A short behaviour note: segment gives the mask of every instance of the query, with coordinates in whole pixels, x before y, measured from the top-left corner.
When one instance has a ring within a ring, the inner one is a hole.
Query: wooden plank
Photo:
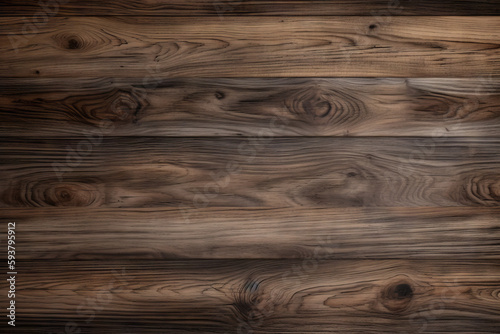
[[[154,17],[53,17],[45,24],[30,30],[22,18],[1,18],[0,23],[0,76],[11,77],[151,77],[153,72],[164,78],[183,77],[443,77],[500,76],[500,52],[498,47],[500,22],[497,17],[461,17],[439,16],[394,17],[384,22],[372,17],[335,17],[231,17],[221,20],[217,17],[205,17],[194,20],[179,17],[165,18]]]
[[[267,209],[249,208],[197,209],[183,207],[179,208],[137,209],[0,209],[1,221],[15,221],[18,238],[16,246],[20,251],[17,260],[119,260],[212,259],[280,259],[321,257],[331,259],[345,259],[362,258],[379,259],[412,258],[421,259],[440,258],[483,259],[500,259],[500,208],[341,208],[329,209],[321,208]]]
[[[2,157],[0,207],[41,207],[48,206],[132,208],[185,206],[190,207],[305,207],[496,206],[500,204],[499,168],[500,164],[500,147],[498,138],[354,138],[338,137],[308,138],[277,138],[266,136],[251,138],[168,138],[164,137],[110,138],[91,137],[50,139],[2,138],[3,146],[0,150]]]
[[[500,2],[495,0],[462,1],[452,0],[433,1],[429,0],[317,0],[313,1],[303,0],[285,0],[281,1],[269,0],[190,0],[120,1],[116,0],[103,2],[95,0],[79,1],[58,0],[52,2],[48,1],[26,0],[20,4],[20,0],[4,0],[0,7],[4,16],[30,16],[40,12],[52,15],[77,16],[122,15],[173,16],[193,16],[218,15],[222,17],[234,15],[297,15],[301,16],[316,15],[370,15],[379,16],[384,18],[390,15],[500,15]],[[49,6],[42,6],[45,2]]]
[[[146,82],[140,79],[128,78],[63,79],[55,80],[46,78],[26,79],[5,78],[0,84],[0,136],[63,136],[82,135],[98,130],[102,121],[113,121],[114,129],[103,134],[117,136],[258,136],[264,128],[273,126],[274,136],[425,136],[430,137],[477,136],[500,137],[500,80],[486,77],[474,79],[319,79],[251,79],[157,79]]]
[[[310,258],[309,261],[266,260],[252,261],[161,261],[136,263],[91,261],[61,262],[24,262],[16,296],[23,333],[40,329],[64,332],[66,326],[72,326],[83,333],[105,332],[110,333],[164,332],[175,333],[381,333],[496,333],[500,324],[500,310],[499,295],[500,267],[498,261],[416,261],[394,260],[374,261],[364,260],[331,261]],[[0,284],[3,292],[8,287],[3,279]]]

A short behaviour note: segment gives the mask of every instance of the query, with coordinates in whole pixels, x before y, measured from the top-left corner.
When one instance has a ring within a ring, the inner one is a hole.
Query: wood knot
[[[294,91],[284,101],[285,105],[289,112],[297,116],[312,125],[333,125],[344,126],[354,124],[365,116],[366,108],[362,101],[347,93],[339,90],[334,90],[317,85],[316,86]]]
[[[103,43],[103,39],[98,36],[94,36],[91,30],[84,29],[77,32],[78,33],[67,31],[61,31],[52,36],[52,38],[57,44],[60,48],[66,51],[73,52],[82,52],[87,51],[96,47]]]
[[[54,37],[61,47],[66,50],[81,50],[86,48],[85,42],[84,41],[82,37],[75,35],[63,33],[64,34],[57,35]]]
[[[257,281],[252,279],[245,280],[245,282],[236,293],[234,297],[234,301],[233,306],[237,315],[238,313],[238,319],[246,321],[252,321],[262,317],[262,315],[259,311],[259,304],[261,303],[262,293],[260,290],[261,283]]]
[[[81,47],[81,46],[80,42],[76,39],[75,38],[71,38],[70,40],[69,38],[67,45],[67,49],[73,49],[71,50],[78,49]]]
[[[399,300],[407,298],[411,298],[413,295],[413,291],[410,285],[406,284],[407,283],[403,283],[397,285],[392,288],[391,287],[389,298],[392,299]]]
[[[40,203],[44,202],[50,206],[82,207],[86,207],[91,206],[97,202],[99,198],[99,192],[92,186],[93,185],[74,182],[59,184],[48,187],[38,192],[40,196]]]
[[[381,302],[385,308],[393,312],[399,312],[405,310],[410,303],[412,299],[414,294],[412,286],[409,282],[403,281],[397,281],[399,282],[392,283],[387,286],[381,291],[380,298]]]
[[[483,101],[477,97],[453,97],[427,91],[410,86],[410,93],[414,98],[413,100],[418,102],[414,102],[412,110],[415,110],[413,117],[419,120],[432,121],[441,120],[454,120],[461,121],[465,119],[471,122],[477,121],[498,120],[498,113],[493,112],[487,101]]]
[[[480,175],[465,177],[462,184],[461,191],[455,192],[459,197],[457,201],[464,204],[474,203],[483,206],[500,206],[500,174],[494,173],[490,174],[482,172],[477,172]]]
[[[53,180],[38,180],[20,179],[9,187],[3,194],[3,201],[12,206],[37,207],[47,207],[51,206],[62,207],[86,207],[99,205],[102,201],[102,197],[100,192],[95,185],[91,183],[73,182],[60,182]]]
[[[111,114],[108,115],[108,119],[116,121],[123,121],[127,122],[134,121],[134,118],[144,109],[147,102],[141,98],[137,95],[131,92],[123,90],[117,90],[113,95],[110,107]]]
[[[225,94],[224,93],[220,91],[216,91],[215,93],[215,97],[219,100],[221,100],[225,98]]]
[[[69,119],[92,125],[98,126],[102,120],[111,121],[117,123],[138,123],[140,113],[150,104],[140,95],[134,92],[122,89],[115,89],[111,91],[99,94],[92,94],[73,96],[67,98],[63,101],[64,111]]]

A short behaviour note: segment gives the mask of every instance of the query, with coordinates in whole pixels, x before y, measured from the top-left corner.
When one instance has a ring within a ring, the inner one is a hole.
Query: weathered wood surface
[[[150,77],[154,72],[164,78],[181,77],[417,77],[462,77],[500,75],[500,20],[496,17],[453,17],[449,16],[431,17],[426,16],[406,17],[396,16],[382,22],[375,17],[229,17],[222,20],[217,17],[206,17],[195,19],[176,17],[166,19],[155,17],[54,17],[30,32],[22,18],[6,17],[0,19],[0,76],[9,77]]]
[[[187,207],[159,209],[0,209],[1,221],[17,221],[19,260],[97,260],[104,261],[112,259],[128,260],[217,259],[312,259],[316,258],[339,259],[369,258],[374,259],[441,259],[445,258],[478,259],[500,259],[500,208],[296,208],[292,209],[222,208],[195,209]]]
[[[358,15],[375,16],[384,19],[389,16],[396,15],[470,15],[500,15],[500,2],[495,0],[462,1],[450,0],[435,1],[431,0],[317,0],[287,0],[283,1],[267,0],[148,0],[135,1],[115,0],[102,1],[94,0],[80,1],[58,0],[54,3],[49,0],[40,2],[39,0],[4,0],[0,6],[3,15],[16,16],[31,16],[39,12],[45,12],[51,15],[72,16],[110,15],[119,16],[123,15],[132,16],[140,15],[153,16],[197,16],[216,15],[222,17],[237,15],[297,15],[301,16],[320,15]]]
[[[18,292],[19,316],[24,324],[24,333],[43,330],[61,333],[68,326],[72,326],[84,333],[142,333],[146,332],[197,333],[255,333],[439,333],[496,333],[500,324],[499,284],[500,268],[498,261],[467,261],[443,260],[425,261],[391,260],[380,261],[358,260],[334,261],[319,258],[307,260],[205,261],[105,262],[100,261],[54,262],[50,261],[22,262],[23,273]],[[0,286],[5,290],[7,281],[2,280]]]
[[[0,222],[16,221],[16,327],[7,326],[6,314],[8,282],[0,279],[1,333],[84,333],[111,334],[165,333],[260,334],[323,333],[499,333],[500,317],[500,1],[360,0],[243,0],[161,0],[127,1],[5,0],[0,9]],[[0,224],[0,246],[6,239],[6,224]],[[6,261],[6,248],[0,258]]]
[[[137,208],[170,206],[207,207],[294,207],[450,206],[498,206],[500,202],[499,170],[500,162],[500,148],[498,139],[404,138],[278,138],[266,137],[245,139],[237,138],[105,138],[84,138],[78,139],[53,139],[47,140],[3,138],[4,147],[0,151],[3,157],[0,206],[5,207],[41,207],[48,206]]]
[[[498,206],[500,202],[500,144],[498,139],[482,138],[330,138],[275,138],[271,136],[250,138],[174,138],[156,137],[124,138],[92,136],[94,137],[50,139],[2,138],[0,173],[4,176],[0,181],[0,207],[97,207],[132,208],[185,206],[194,208],[217,207],[360,207]]]
[[[425,136],[430,137],[479,136],[500,137],[500,80],[487,77],[464,79],[351,79],[347,78],[329,79],[255,79],[249,78],[227,79],[163,79],[155,77],[144,80],[135,78],[20,79],[6,78],[0,84],[0,136],[80,136],[99,129],[102,121],[113,121],[113,130],[102,134],[117,136],[256,136],[271,127],[274,136]]]

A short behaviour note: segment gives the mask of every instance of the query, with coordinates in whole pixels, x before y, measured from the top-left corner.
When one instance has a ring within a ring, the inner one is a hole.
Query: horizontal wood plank
[[[500,21],[495,17],[462,17],[440,16],[391,17],[384,21],[371,17],[335,17],[229,17],[223,20],[216,17],[205,17],[194,20],[178,17],[165,19],[154,17],[53,17],[44,24],[30,29],[22,18],[0,18],[0,77],[133,77],[146,78],[155,75],[165,78],[182,77],[440,77],[500,76]]]
[[[274,136],[425,136],[430,137],[479,136],[500,137],[500,80],[486,77],[474,79],[319,79],[297,79],[293,78],[275,79],[165,79],[145,80],[130,78],[23,79],[5,78],[0,84],[0,136],[79,136],[98,130],[103,121],[113,121],[113,130],[104,132],[103,136],[257,136],[266,128],[272,127]]]
[[[270,135],[247,138],[186,138],[142,137],[138,138],[114,137],[104,138],[96,135],[79,138],[37,139],[2,137],[3,146],[0,150],[2,156],[0,188],[0,207],[43,207],[47,206],[136,208],[155,207],[337,207],[460,206],[498,206],[500,202],[500,143],[498,139],[482,138],[360,138],[334,137],[312,138],[275,138]]]
[[[70,325],[84,333],[134,333],[138,332],[205,333],[264,333],[414,333],[422,332],[439,333],[496,333],[500,323],[499,285],[500,269],[498,261],[413,261],[395,260],[375,261],[363,260],[331,261],[312,258],[307,261],[213,261],[161,261],[130,264],[126,262],[79,261],[67,263],[42,261],[21,263],[23,274],[18,276],[18,289],[16,293],[20,329],[25,333],[43,329],[59,333]],[[0,284],[3,292],[8,287],[5,279]]]
[[[119,259],[123,260],[206,259],[307,259],[317,257],[324,259],[348,259],[359,258],[382,259],[408,258],[427,259],[459,258],[464,259],[500,259],[500,208],[342,208],[328,209],[320,208],[266,209],[250,208],[198,209],[182,208],[150,209],[0,209],[0,220],[15,222],[18,236],[16,246],[20,251],[17,260],[104,260]]]
[[[391,15],[500,15],[500,2],[496,0],[459,1],[455,0],[443,0],[439,1],[425,0],[335,0],[284,0],[279,1],[271,0],[173,0],[137,1],[109,0],[105,2],[94,0],[80,1],[58,0],[48,1],[30,0],[23,1],[17,0],[4,0],[0,6],[3,15],[14,16],[30,16],[40,12],[45,12],[51,15],[78,16],[103,15],[136,15],[159,16],[194,16],[217,15],[221,17],[236,15],[298,15],[302,16],[315,15],[370,15],[384,17]]]

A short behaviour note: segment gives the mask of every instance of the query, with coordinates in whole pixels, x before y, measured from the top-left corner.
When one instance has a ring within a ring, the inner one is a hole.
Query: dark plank
[[[116,0],[103,2],[95,0],[79,1],[57,0],[58,7],[49,1],[41,2],[52,4],[48,6],[42,6],[38,0],[3,0],[0,8],[3,15],[14,16],[31,16],[39,12],[44,12],[50,15],[78,16],[87,15],[137,15],[160,16],[189,16],[218,15],[222,17],[235,15],[371,15],[385,18],[390,15],[500,15],[500,2],[495,0],[462,1],[452,0],[433,1],[429,0],[356,0],[352,1],[340,0],[288,0],[284,1],[264,0],[180,0],[132,1]]]
[[[184,207],[167,209],[0,209],[1,221],[15,221],[18,238],[16,246],[19,250],[18,260],[48,259],[52,260],[169,259],[272,259],[325,257],[331,259],[369,258],[373,259],[418,258],[500,259],[500,208],[344,208],[326,209],[322,208],[268,209],[247,208],[197,209]]]
[[[500,266],[498,261],[410,261],[396,260],[374,261],[363,260],[331,261],[320,258],[313,258],[306,261],[269,260],[251,261],[160,261],[129,264],[125,262],[96,262],[78,261],[69,263],[53,262],[23,262],[16,297],[19,306],[20,333],[44,330],[63,332],[66,325],[75,327],[83,333],[250,333],[414,333],[418,332],[441,333],[496,333],[500,324],[500,309],[499,296]],[[1,280],[0,286],[5,292],[7,281]]]
[[[495,17],[461,17],[439,16],[392,17],[383,22],[373,17],[335,17],[229,17],[223,20],[216,17],[206,17],[194,19],[175,17],[166,19],[157,17],[54,17],[32,33],[24,27],[25,21],[21,18],[4,17],[0,21],[0,76],[11,77],[151,77],[153,73],[164,78],[183,77],[435,77],[500,76],[500,59],[499,42],[500,20]]]
[[[3,146],[0,150],[2,157],[0,207],[42,207],[46,206],[138,208],[151,207],[290,207],[314,207],[477,206],[498,206],[500,202],[500,143],[498,139],[482,138],[359,138],[334,137],[312,138],[273,138],[272,134],[260,137],[250,138],[181,138],[149,137],[133,138],[101,137],[45,139],[2,138]]]
[[[272,127],[275,136],[459,136],[500,136],[500,80],[487,77],[474,79],[300,79],[162,79],[156,78],[146,82],[140,79],[83,78],[54,80],[46,78],[32,79],[4,78],[0,84],[0,136],[61,136],[82,135],[98,130],[102,121],[113,121],[114,129],[102,135],[125,136],[234,136],[241,135],[258,136],[264,128]]]

